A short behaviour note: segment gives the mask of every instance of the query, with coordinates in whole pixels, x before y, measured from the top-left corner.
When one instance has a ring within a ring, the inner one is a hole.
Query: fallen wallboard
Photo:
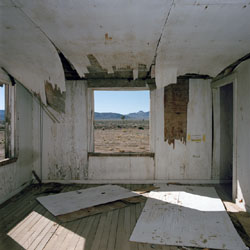
[[[38,201],[55,216],[67,214],[77,211],[97,206],[97,205],[106,204],[114,201],[123,200],[127,198],[138,196],[140,192],[131,191],[116,185],[105,185],[92,188],[84,189],[52,195],[37,198]]]
[[[237,250],[248,249],[245,245],[235,229],[223,205],[214,188],[208,187],[166,185],[162,185],[159,190],[150,192],[148,199],[131,236],[130,241],[167,245],[183,246],[220,249],[228,249]]]
[[[63,222],[67,222],[76,220],[82,218],[94,215],[111,211],[116,209],[120,209],[130,205],[131,204],[139,203],[141,202],[145,202],[146,198],[147,197],[141,196],[137,196],[135,197],[131,197],[117,201],[112,202],[92,207],[79,210],[74,212],[61,215],[60,215],[56,217],[59,221]]]

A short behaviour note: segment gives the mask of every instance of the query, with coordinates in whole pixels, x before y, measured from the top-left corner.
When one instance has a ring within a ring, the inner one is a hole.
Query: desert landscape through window
[[[149,132],[150,102],[149,91],[95,91],[94,94],[95,102],[94,125],[94,151],[102,153],[144,152],[149,152]]]

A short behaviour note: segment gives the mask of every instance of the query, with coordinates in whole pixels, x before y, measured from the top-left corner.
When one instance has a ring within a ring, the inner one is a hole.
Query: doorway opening
[[[233,116],[234,118],[233,109],[233,83],[231,83],[224,86],[220,87],[220,179],[227,180],[232,180],[233,174]]]

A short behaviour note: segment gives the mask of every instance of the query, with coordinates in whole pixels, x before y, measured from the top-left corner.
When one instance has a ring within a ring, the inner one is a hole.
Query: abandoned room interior
[[[77,0],[73,1],[61,0],[48,1],[0,0],[0,195],[0,249],[80,249],[125,250],[160,249],[164,250],[191,249],[222,249],[241,250],[250,248],[250,33],[250,0],[105,0]],[[99,139],[94,127],[95,95],[98,91],[132,91],[148,91],[149,101],[148,141],[146,145],[137,144],[141,150],[116,150],[109,146],[109,151],[95,149],[95,139]]]

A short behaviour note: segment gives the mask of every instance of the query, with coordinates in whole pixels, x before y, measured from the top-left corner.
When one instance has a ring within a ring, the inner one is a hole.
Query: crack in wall
[[[166,17],[164,24],[162,28],[161,33],[157,42],[157,43],[154,56],[153,61],[150,66],[149,71],[149,75],[151,72],[151,70],[153,66],[154,65],[156,64],[156,60],[158,48],[160,44],[163,34],[165,30],[165,28],[167,24],[173,5],[174,7],[175,0],[172,0],[172,3]]]

